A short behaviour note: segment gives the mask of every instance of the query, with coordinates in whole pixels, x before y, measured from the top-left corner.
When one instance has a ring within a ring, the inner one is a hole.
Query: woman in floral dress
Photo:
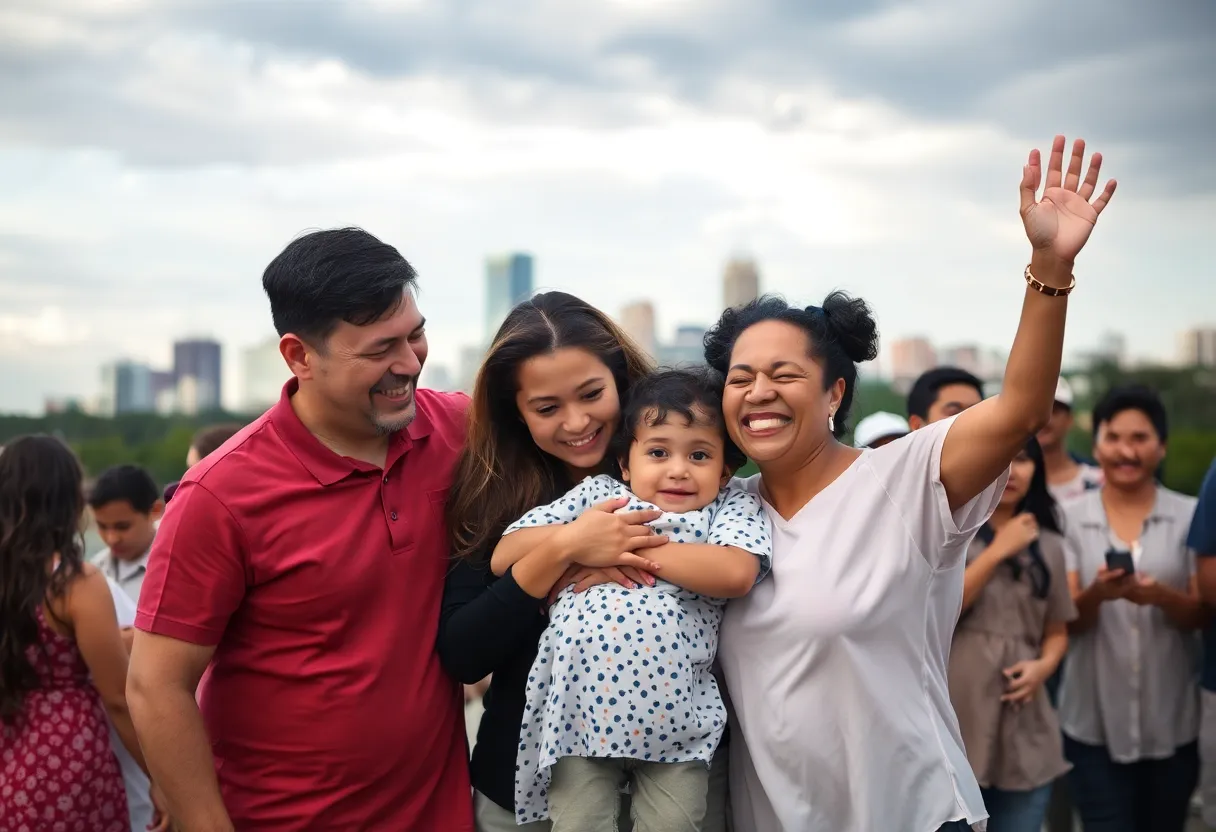
[[[108,714],[129,752],[144,765],[124,699],[128,655],[120,637],[110,592],[103,575],[84,561],[79,529],[84,507],[81,467],[71,451],[54,437],[33,436],[18,439],[0,451],[0,828],[8,832],[128,832],[130,825],[122,777],[109,741]],[[162,813],[158,813],[157,828],[168,826]]]

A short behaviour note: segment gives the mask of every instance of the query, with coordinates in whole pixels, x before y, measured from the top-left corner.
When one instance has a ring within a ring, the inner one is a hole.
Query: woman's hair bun
[[[859,298],[853,298],[842,291],[834,291],[825,298],[822,308],[830,333],[839,344],[852,362],[859,363],[874,360],[878,355],[878,335],[877,326],[871,311],[865,301]]]

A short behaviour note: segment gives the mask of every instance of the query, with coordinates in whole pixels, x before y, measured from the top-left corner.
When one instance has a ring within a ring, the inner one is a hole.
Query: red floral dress
[[[12,724],[0,724],[0,830],[7,832],[129,832],[128,808],[119,765],[110,745],[108,724],[101,701],[74,640],[49,628],[40,605],[37,616],[41,643],[30,648],[28,654],[41,682],[39,688],[25,695],[22,715]]]

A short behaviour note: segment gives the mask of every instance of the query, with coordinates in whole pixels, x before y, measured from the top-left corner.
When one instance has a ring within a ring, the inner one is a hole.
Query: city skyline
[[[1000,382],[1008,349],[978,342],[940,341],[919,335],[883,341],[878,359],[861,367],[862,377],[882,379],[903,388],[928,368],[950,364],[972,372],[989,382]],[[126,409],[162,412],[197,412],[208,409],[182,405],[180,387],[173,384],[177,371],[159,371],[149,365],[122,359],[101,366],[101,388],[88,395],[45,396],[40,409],[29,413],[51,412],[74,406],[105,415],[115,411],[107,402],[107,387],[132,386],[130,372],[154,377],[141,383],[153,390],[149,405]],[[256,415],[276,402],[290,373],[279,352],[277,337],[270,337],[257,344],[240,350],[236,373],[227,370],[228,390],[240,389],[225,399],[224,410]],[[701,362],[700,342],[709,324],[681,322],[663,334],[656,325],[654,302],[639,297],[622,305],[612,316],[645,352],[664,365]],[[441,390],[469,390],[487,345],[488,338],[458,346],[458,360],[453,363],[428,360],[420,383]],[[758,278],[758,261],[734,256],[727,260],[720,279],[721,301],[742,304],[764,292]],[[1148,362],[1166,366],[1189,365],[1216,366],[1216,327],[1199,327],[1176,333],[1177,353],[1172,359]],[[1145,362],[1127,353],[1125,336],[1107,331],[1093,344],[1065,354],[1064,371],[1082,368],[1096,358],[1132,368]],[[502,275],[488,264],[504,261],[502,255],[487,258],[484,286],[487,298],[481,311],[486,328],[496,319],[491,289]],[[756,279],[745,278],[746,292],[739,290],[739,265],[744,263]],[[186,344],[204,343],[222,346],[209,339],[189,338],[174,343],[175,354]],[[169,386],[161,382],[162,392],[171,393],[170,399],[155,396],[157,374],[168,378]],[[121,367],[128,373],[120,382],[116,373]],[[530,269],[536,260],[528,254]]]
[[[548,4],[523,0],[508,11],[493,3],[387,5],[340,0],[299,11],[280,4],[189,6],[134,0],[118,4],[13,0],[0,32],[12,79],[0,96],[0,411],[38,412],[48,397],[90,395],[98,386],[99,365],[124,358],[164,368],[181,333],[202,332],[223,343],[225,379],[239,379],[242,352],[273,336],[260,273],[289,240],[309,229],[358,225],[399,248],[420,274],[420,303],[431,324],[432,359],[457,374],[485,327],[479,290],[488,253],[526,250],[536,256],[535,288],[568,290],[613,315],[633,298],[652,298],[658,330],[670,340],[679,324],[711,324],[720,309],[718,283],[724,261],[745,251],[760,264],[766,289],[811,304],[838,287],[870,301],[885,343],[925,333],[938,342],[1008,348],[1016,328],[1028,250],[1017,214],[1017,183],[1028,149],[1047,147],[1056,131],[1087,139],[1121,187],[1077,265],[1077,289],[1070,299],[1068,351],[1100,349],[1106,331],[1122,332],[1128,356],[1174,360],[1182,331],[1216,325],[1209,226],[1216,211],[1216,161],[1206,147],[1216,126],[1216,57],[1205,36],[1216,22],[1216,6],[1084,1],[1061,9],[1042,0],[975,5],[956,0],[800,5],[775,2]],[[225,382],[225,404],[240,403],[241,385]]]

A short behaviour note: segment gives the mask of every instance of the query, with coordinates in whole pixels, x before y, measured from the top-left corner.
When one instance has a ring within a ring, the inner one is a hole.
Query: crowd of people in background
[[[22,436],[0,450],[0,827],[6,830],[249,829],[586,830],[936,832],[986,823],[990,832],[1071,828],[1074,811],[1087,832],[1182,831],[1198,785],[1206,823],[1216,830],[1216,654],[1200,647],[1216,597],[1216,463],[1198,499],[1165,489],[1159,476],[1169,437],[1168,413],[1154,390],[1130,385],[1107,390],[1092,410],[1092,462],[1068,453],[1076,401],[1059,368],[1074,262],[1115,188],[1098,189],[1098,155],[1082,177],[1084,146],[1056,139],[1046,173],[1036,150],[1022,172],[1022,218],[1032,249],[1021,321],[999,396],[959,368],[937,367],[911,386],[905,414],[872,413],[849,434],[859,364],[877,356],[877,328],[867,303],[838,292],[805,308],[771,296],[724,312],[705,340],[705,368],[659,370],[606,315],[574,296],[548,291],[519,304],[500,327],[470,397],[418,388],[428,344],[412,266],[392,247],[356,228],[311,233],[291,242],[262,278],[290,378],[277,405],[248,425],[219,425],[196,436],[182,480],[162,488],[134,464],[102,471],[87,490],[78,460],[57,438]],[[469,691],[485,700],[470,753],[463,713]],[[87,558],[79,534],[87,516],[106,546]],[[759,474],[731,477],[750,458]]]

